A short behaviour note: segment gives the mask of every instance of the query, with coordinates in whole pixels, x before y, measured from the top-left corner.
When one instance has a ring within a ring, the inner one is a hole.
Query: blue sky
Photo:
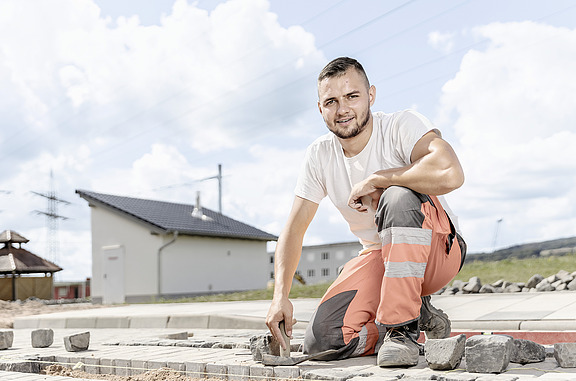
[[[375,111],[392,112],[413,107],[431,119],[458,153],[466,173],[466,185],[448,196],[472,252],[576,235],[576,162],[572,154],[576,139],[576,75],[576,5],[571,1],[281,1],[277,0],[185,1],[56,0],[51,2],[0,0],[0,34],[11,38],[0,38],[0,115],[3,121],[0,131],[0,159],[4,169],[0,184],[1,229],[13,229],[31,240],[27,248],[41,255],[47,251],[46,220],[33,211],[47,209],[46,201],[30,192],[47,192],[52,170],[57,196],[73,203],[57,210],[69,219],[59,223],[61,279],[81,279],[91,275],[90,215],[88,205],[74,193],[74,189],[192,203],[200,191],[204,207],[218,210],[216,180],[196,181],[216,174],[218,163],[223,165],[223,213],[274,234],[280,233],[291,205],[295,181],[306,145],[327,131],[317,110],[315,82],[318,71],[332,58],[345,55],[360,59],[377,89]],[[329,200],[325,200],[306,237],[306,244],[330,243],[355,239]]]

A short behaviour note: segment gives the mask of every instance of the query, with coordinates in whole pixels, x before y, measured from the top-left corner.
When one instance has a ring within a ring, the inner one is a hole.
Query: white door
[[[103,268],[103,277],[102,281],[103,287],[103,304],[121,304],[125,302],[124,285],[124,248],[120,245],[102,247]]]

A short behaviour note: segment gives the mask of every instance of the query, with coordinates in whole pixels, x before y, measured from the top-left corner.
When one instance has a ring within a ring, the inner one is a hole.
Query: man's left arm
[[[457,156],[450,144],[443,140],[433,129],[427,133],[418,140],[411,153],[411,164],[402,167],[378,171],[373,174],[353,187],[348,202],[349,206],[361,212],[367,212],[367,206],[361,204],[360,199],[368,194],[372,199],[372,206],[376,209],[382,191],[391,186],[402,186],[423,194],[440,195],[448,193],[460,187],[464,181],[464,174]]]

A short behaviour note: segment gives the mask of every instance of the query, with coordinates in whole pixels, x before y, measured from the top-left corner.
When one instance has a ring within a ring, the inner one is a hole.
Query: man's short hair
[[[318,77],[318,84],[325,79],[330,78],[339,77],[345,74],[350,68],[354,68],[359,74],[364,77],[366,84],[367,88],[371,87],[370,86],[369,80],[363,67],[358,61],[352,58],[346,57],[340,57],[333,60],[326,65],[320,73]]]

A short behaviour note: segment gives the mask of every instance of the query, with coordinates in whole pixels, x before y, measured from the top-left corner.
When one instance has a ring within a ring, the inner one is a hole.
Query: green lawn
[[[576,271],[576,254],[560,256],[539,257],[524,259],[509,259],[498,261],[470,261],[465,264],[455,279],[467,281],[474,276],[478,276],[483,284],[492,283],[501,279],[512,282],[527,282],[531,276],[537,273],[545,277],[555,274],[561,269],[571,272]],[[271,300],[273,289],[268,289],[259,290],[224,294],[220,294],[190,298],[186,298],[174,300],[166,300],[163,302],[205,302],[228,301],[259,300]],[[293,285],[290,296],[292,298],[321,298],[329,286],[327,283],[315,285]]]
[[[474,261],[465,263],[461,271],[455,278],[460,280],[467,281],[474,276],[478,276],[483,284],[492,283],[501,279],[512,282],[527,282],[533,274],[539,274],[545,277],[555,274],[561,269],[571,272],[576,271],[576,255],[572,255],[542,257],[538,257],[523,259],[507,259],[499,261]]]

